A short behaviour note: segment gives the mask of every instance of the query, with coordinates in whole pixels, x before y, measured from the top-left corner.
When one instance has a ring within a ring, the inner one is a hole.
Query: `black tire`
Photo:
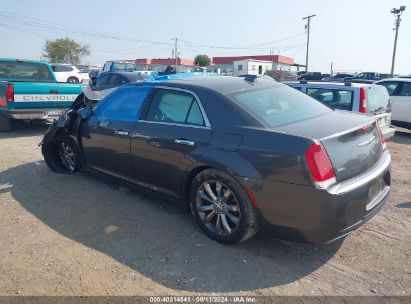
[[[200,227],[209,237],[218,242],[231,244],[246,241],[255,235],[259,228],[259,225],[254,207],[246,191],[235,179],[221,171],[214,169],[206,169],[198,174],[192,182],[190,190],[190,205],[191,211],[197,223]],[[211,197],[205,189],[215,187],[212,191],[216,193],[220,199],[218,204],[216,200],[212,203],[208,200],[203,200],[203,195],[206,191],[209,199]],[[224,224],[228,225],[231,230],[229,233]],[[224,201],[224,199],[229,189],[231,192]],[[199,211],[204,208],[211,209],[206,211]],[[219,229],[217,224],[221,215]],[[212,212],[214,212],[213,218],[210,217]],[[232,222],[232,218],[237,220]],[[224,222],[221,217],[225,218]]]
[[[79,79],[78,79],[75,77],[69,77],[67,80],[68,83],[79,83]]]
[[[53,139],[43,145],[43,153],[46,163],[51,170],[57,173],[70,174],[75,172],[81,168],[81,157],[80,152],[76,144],[73,139],[68,136],[69,135],[64,134]],[[72,158],[73,162],[69,162],[66,158]]]
[[[0,131],[10,131],[11,129],[11,119],[0,114]]]

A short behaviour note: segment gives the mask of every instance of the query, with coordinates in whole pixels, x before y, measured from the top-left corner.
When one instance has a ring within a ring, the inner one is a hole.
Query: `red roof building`
[[[165,65],[163,66],[172,65],[176,65],[176,59],[174,58],[141,58],[135,60],[135,64],[138,65]],[[194,60],[192,59],[178,58],[177,63],[178,65],[191,66],[195,66]]]

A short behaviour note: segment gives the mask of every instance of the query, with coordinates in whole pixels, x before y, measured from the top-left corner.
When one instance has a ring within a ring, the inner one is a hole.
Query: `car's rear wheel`
[[[79,80],[75,77],[69,77],[67,80],[68,83],[79,83]]]
[[[9,131],[11,128],[11,119],[7,117],[3,116],[0,112],[0,131]]]
[[[221,171],[213,169],[208,169],[199,173],[192,182],[190,193],[190,205],[193,215],[201,229],[210,237],[218,242],[227,243],[236,243],[244,241],[250,238],[257,232],[259,227],[254,207],[246,191],[235,179]]]
[[[79,167],[80,156],[78,148],[74,141],[68,136],[64,135],[65,136],[60,136],[53,140],[47,143],[43,148],[44,159],[51,170],[55,172],[60,173],[71,174],[75,172]]]

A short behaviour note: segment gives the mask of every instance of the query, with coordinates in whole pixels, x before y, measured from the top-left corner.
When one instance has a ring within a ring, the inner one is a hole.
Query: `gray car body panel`
[[[269,129],[226,96],[231,92],[282,85],[270,80],[257,79],[253,83],[234,77],[195,77],[186,79],[127,85],[182,89],[197,95],[211,126],[203,128],[156,123],[147,123],[144,119],[144,111],[152,99],[147,100],[139,120],[129,125],[113,126],[127,131],[130,136],[120,139],[112,133],[106,133],[104,140],[95,134],[102,134],[88,119],[82,120],[76,116],[72,125],[58,124],[48,132],[44,140],[52,140],[53,136],[62,125],[79,145],[80,150],[84,152],[83,140],[88,140],[89,153],[83,154],[86,166],[90,167],[91,157],[99,157],[101,162],[110,162],[110,170],[99,170],[111,175],[180,200],[187,202],[191,181],[195,174],[206,168],[215,168],[225,172],[254,193],[257,203],[256,211],[262,224],[275,229],[277,235],[311,242],[324,243],[343,236],[374,215],[381,208],[388,194],[381,196],[371,210],[365,210],[370,201],[370,187],[375,184],[389,190],[390,184],[389,162],[381,162],[389,153],[385,151],[358,175],[371,176],[367,183],[358,184],[351,175],[336,182],[351,190],[344,193],[335,193],[315,188],[306,164],[305,151],[317,140],[325,142],[366,126],[374,124],[373,117],[353,113],[332,111],[320,117]],[[195,146],[174,145],[174,139],[178,136],[196,142]],[[340,154],[332,152],[331,160],[341,158]],[[376,168],[382,170],[378,176],[372,175]],[[361,156],[353,150],[352,160]],[[371,132],[360,136],[372,137]],[[329,145],[337,145],[331,140]],[[358,143],[352,139],[352,145]]]

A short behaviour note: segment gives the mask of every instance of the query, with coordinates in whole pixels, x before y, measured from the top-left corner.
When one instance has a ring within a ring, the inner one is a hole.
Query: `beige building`
[[[266,71],[272,70],[273,65],[272,61],[259,60],[251,59],[244,59],[242,60],[234,61],[233,64],[233,76],[252,75],[261,75],[265,74]]]

